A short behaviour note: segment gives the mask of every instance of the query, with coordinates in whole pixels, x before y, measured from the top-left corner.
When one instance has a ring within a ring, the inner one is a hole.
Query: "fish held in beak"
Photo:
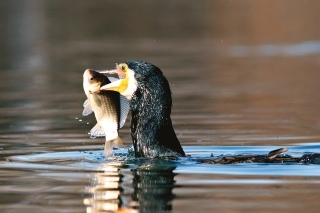
[[[105,145],[105,155],[110,157],[113,153],[113,145],[122,146],[122,142],[118,134],[119,129],[124,125],[129,109],[129,102],[125,97],[121,97],[119,93],[112,91],[100,91],[101,86],[109,84],[116,79],[109,78],[95,70],[87,69],[83,75],[83,86],[87,99],[83,105],[84,109],[82,114],[85,116],[90,114],[93,112],[98,123],[91,129],[89,133],[91,138],[100,137],[105,136],[106,140]]]

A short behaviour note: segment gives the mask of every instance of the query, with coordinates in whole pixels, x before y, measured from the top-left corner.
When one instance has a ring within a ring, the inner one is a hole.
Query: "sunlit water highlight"
[[[23,195],[24,202],[37,204],[37,209],[43,211],[37,200],[43,202],[47,205],[51,205],[59,200],[59,208],[73,212],[71,205],[75,205],[69,197],[61,207],[61,199],[66,196],[70,197],[70,193],[81,194],[84,203],[87,207],[87,212],[104,211],[122,211],[134,212],[138,209],[142,212],[149,212],[150,208],[157,212],[172,209],[172,201],[175,200],[175,209],[179,208],[179,203],[192,199],[198,199],[197,191],[202,188],[202,193],[212,196],[212,187],[217,187],[217,195],[226,190],[220,186],[232,187],[236,190],[244,190],[243,186],[263,188],[268,186],[289,187],[307,184],[311,186],[320,184],[320,165],[302,164],[296,163],[282,164],[245,163],[228,165],[210,164],[201,164],[193,159],[206,158],[213,155],[253,154],[266,154],[271,150],[280,147],[260,146],[189,146],[184,148],[188,157],[172,160],[150,159],[136,159],[127,157],[127,149],[115,150],[115,156],[107,159],[103,156],[103,151],[73,151],[11,156],[5,161],[0,162],[0,171],[10,171],[13,178],[7,185],[0,187],[3,196],[7,196],[12,192]],[[288,154],[292,155],[301,156],[306,152],[320,152],[320,144],[302,144],[298,146],[290,146]],[[246,194],[247,199],[253,195],[255,199],[263,199],[255,203],[264,202],[263,194]],[[183,191],[191,188],[196,188],[195,193],[185,195]],[[14,205],[1,205],[6,210],[15,209]],[[18,183],[14,181],[17,174],[22,175]],[[211,202],[209,198],[203,197],[201,201]],[[60,183],[56,186],[50,186],[54,182]],[[19,208],[24,208],[21,202]],[[7,173],[2,173],[3,178]]]

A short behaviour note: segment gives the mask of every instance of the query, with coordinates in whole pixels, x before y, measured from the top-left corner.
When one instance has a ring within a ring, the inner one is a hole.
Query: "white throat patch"
[[[126,73],[126,78],[128,78],[128,84],[127,89],[123,92],[120,94],[124,96],[129,100],[131,100],[133,95],[135,92],[137,88],[137,82],[134,76],[135,74],[133,70],[129,69],[128,69]]]

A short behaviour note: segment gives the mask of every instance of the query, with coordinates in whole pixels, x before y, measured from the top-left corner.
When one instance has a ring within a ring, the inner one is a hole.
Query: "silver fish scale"
[[[120,104],[119,93],[112,91],[102,91],[104,92],[90,94],[90,102],[96,117],[98,123],[102,122],[103,119],[108,119],[115,123],[117,126],[117,130],[119,129],[120,109]]]

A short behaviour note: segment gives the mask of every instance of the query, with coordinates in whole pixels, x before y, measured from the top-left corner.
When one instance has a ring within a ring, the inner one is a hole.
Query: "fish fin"
[[[93,111],[93,110],[89,101],[88,102],[88,98],[83,104],[84,109],[82,113],[83,116],[86,116],[92,113]]]
[[[111,139],[110,141],[106,141],[105,144],[104,150],[105,156],[109,157],[113,155],[113,144]]]
[[[121,95],[120,96],[120,113],[119,128],[122,128],[125,123],[130,107],[130,102],[125,96]]]
[[[83,104],[83,108],[84,106],[85,108],[88,103],[88,100],[87,98]]]
[[[287,151],[289,149],[285,147],[283,148],[282,148],[270,151],[267,156],[268,156],[269,159],[272,159],[276,157],[280,154]]]
[[[90,134],[90,137],[101,137],[105,136],[105,132],[101,125],[100,126],[98,122],[90,131],[88,134]]]
[[[119,147],[123,147],[123,144],[121,139],[119,136],[112,141],[115,145],[115,146],[121,148]]]

